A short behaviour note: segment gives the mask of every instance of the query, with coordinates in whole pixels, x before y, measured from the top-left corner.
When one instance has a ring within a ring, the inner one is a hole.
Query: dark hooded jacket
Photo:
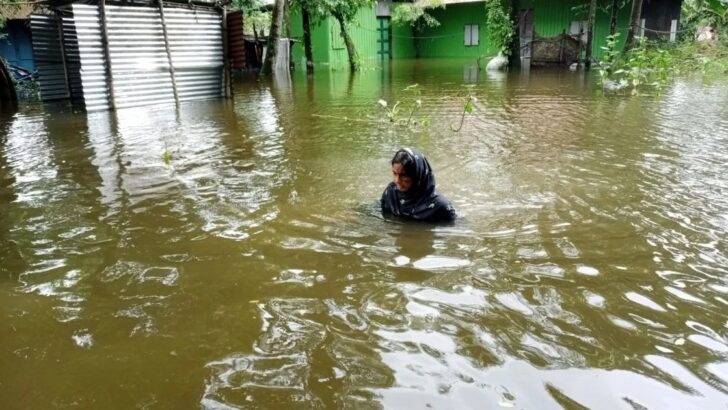
[[[404,148],[397,153],[404,151],[414,161],[414,166],[407,171],[413,182],[412,187],[406,192],[400,192],[392,181],[386,188],[381,199],[382,214],[386,217],[395,217],[433,223],[454,221],[457,216],[449,200],[435,191],[435,176],[429,163],[423,154],[415,148]]]

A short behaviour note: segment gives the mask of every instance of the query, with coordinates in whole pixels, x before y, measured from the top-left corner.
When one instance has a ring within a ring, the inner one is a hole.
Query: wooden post
[[[223,47],[223,96],[229,99],[232,95],[232,87],[230,61],[227,16],[227,10],[224,5],[222,8],[222,25]]]
[[[591,0],[590,9],[588,19],[588,28],[586,49],[585,60],[585,69],[590,70],[592,65],[593,45],[595,22],[597,7],[597,0]]]
[[[67,95],[69,99],[73,99],[73,93],[68,69],[67,64],[66,48],[62,17],[61,16],[60,11],[56,10],[55,14],[57,25],[60,48],[65,80],[67,89]]]
[[[108,32],[105,8],[105,0],[99,0],[99,18],[101,26],[101,38],[103,51],[106,61],[105,68],[105,72],[107,79],[107,84],[109,92],[109,106],[111,110],[115,109],[115,99],[114,86],[112,72],[112,65],[108,43]]]
[[[634,38],[637,32],[637,29],[640,23],[643,0],[633,0],[631,13],[630,20],[630,24],[628,33],[625,44],[625,51],[632,49],[634,45]]]
[[[166,24],[164,11],[163,0],[158,0],[161,22],[163,33],[163,37],[166,51],[173,91],[173,93],[176,105],[179,105],[179,99],[175,73],[173,62],[171,55],[171,51],[169,45],[167,29]]]

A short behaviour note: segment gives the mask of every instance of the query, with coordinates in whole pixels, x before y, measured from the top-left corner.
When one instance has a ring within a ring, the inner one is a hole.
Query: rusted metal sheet
[[[228,42],[228,56],[229,56],[232,69],[246,69],[246,48],[243,30],[243,14],[239,11],[228,13],[227,18]]]

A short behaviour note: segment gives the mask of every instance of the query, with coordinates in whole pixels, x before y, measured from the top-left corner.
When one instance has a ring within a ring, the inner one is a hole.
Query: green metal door
[[[377,39],[377,54],[383,59],[387,58],[388,59],[392,59],[392,52],[391,48],[392,46],[391,37],[392,39],[391,21],[389,17],[378,17],[378,26],[377,30],[378,34]]]

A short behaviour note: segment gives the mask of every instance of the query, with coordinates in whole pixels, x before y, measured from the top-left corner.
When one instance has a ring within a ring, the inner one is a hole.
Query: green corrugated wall
[[[416,57],[413,29],[410,27],[412,26],[392,23],[392,54],[393,59],[403,59],[414,58]]]
[[[377,30],[378,24],[375,13],[373,9],[360,9],[353,22],[348,25],[348,31],[355,45],[357,53],[363,66],[375,65],[379,63],[379,58],[376,51],[378,31]],[[345,47],[343,39],[340,34],[340,28],[338,22],[334,19],[329,19],[331,23],[330,26],[330,35],[332,39],[332,45],[339,43],[341,47],[331,47],[330,62],[332,68],[337,68],[348,67],[348,53]]]
[[[417,43],[420,52],[419,56],[425,58],[452,57],[477,57],[483,55],[493,55],[498,51],[490,46],[487,34],[485,6],[483,2],[447,6],[447,9],[436,9],[431,14],[441,23],[439,27],[429,28],[419,33],[417,37],[436,37],[429,39],[418,39]],[[589,5],[589,0],[520,0],[519,9],[532,8],[534,12],[534,23],[536,31],[540,36],[549,37],[566,31],[568,34],[572,20],[587,20],[586,13],[574,10],[574,6]],[[605,45],[611,16],[606,10],[612,0],[599,0],[594,40],[593,54],[598,59],[603,53],[601,47]],[[476,47],[464,45],[464,28],[465,24],[479,24],[480,45]],[[622,43],[626,36],[630,11],[628,5],[620,9],[618,16],[618,28]]]
[[[484,2],[451,5],[444,9],[433,10],[432,15],[441,23],[439,27],[428,28],[415,34],[419,38],[414,42],[411,27],[404,25],[392,25],[392,48],[393,58],[414,58],[419,50],[420,58],[476,58],[483,55],[492,57],[497,51],[489,43],[485,21],[486,17]],[[532,8],[534,11],[534,23],[536,31],[540,36],[549,37],[569,31],[572,20],[586,20],[586,13],[574,10],[575,6],[588,5],[589,0],[519,0],[519,9]],[[348,67],[348,56],[339,33],[339,26],[335,19],[329,17],[312,26],[312,40],[314,60],[317,65],[327,66],[333,69],[342,69]],[[350,26],[350,33],[357,49],[361,63],[366,67],[380,64],[380,58],[377,52],[377,20],[373,9],[361,9]],[[605,45],[610,23],[610,15],[605,8],[611,4],[611,0],[600,0],[596,23],[593,54],[598,59],[603,53],[601,47]],[[291,18],[292,37],[302,40],[293,46],[294,61],[299,66],[303,60],[302,26],[300,12],[293,11]],[[479,46],[464,46],[464,28],[465,24],[479,24]],[[626,36],[630,11],[628,4],[618,12],[618,27],[622,43]]]
[[[329,52],[330,46],[328,32],[329,21],[327,19],[311,25],[312,46],[312,50],[314,62],[329,62]],[[291,31],[291,36],[298,41],[292,47],[293,61],[297,67],[304,67],[305,56],[303,42],[303,34],[302,21],[300,12],[292,10],[290,19]]]
[[[348,67],[348,53],[340,33],[339,23],[332,17],[327,17],[311,27],[312,44],[314,61],[317,66],[326,66],[333,69],[344,69]],[[373,8],[369,9],[361,9],[357,14],[353,22],[349,24],[349,33],[355,45],[360,60],[364,67],[380,64],[380,57],[377,53],[378,22]],[[393,58],[411,58],[415,56],[410,26],[392,25],[392,46]],[[301,15],[299,11],[291,11],[291,27],[292,37],[299,40],[293,47],[293,57],[296,64],[301,65],[304,59],[303,34]]]
[[[483,55],[494,55],[498,52],[490,46],[485,25],[486,14],[484,4],[479,2],[466,4],[450,5],[443,9],[435,9],[430,14],[440,22],[439,26],[426,29],[418,32],[417,48],[419,49],[419,57],[427,58],[450,57],[448,58],[467,57],[476,58]],[[479,46],[465,46],[464,35],[464,26],[471,24],[479,24]]]
[[[555,36],[565,31],[569,32],[572,20],[587,20],[587,11],[575,11],[573,7],[590,4],[588,0],[519,0],[519,9],[533,8],[534,12],[534,25],[536,33],[545,37]],[[606,44],[606,38],[609,33],[609,28],[611,16],[610,12],[606,11],[607,7],[611,5],[612,0],[599,0],[595,26],[595,33],[593,43],[593,56],[599,58],[603,53],[601,47]],[[619,10],[617,22],[618,31],[621,33],[620,40],[624,42],[629,24],[630,4]]]

